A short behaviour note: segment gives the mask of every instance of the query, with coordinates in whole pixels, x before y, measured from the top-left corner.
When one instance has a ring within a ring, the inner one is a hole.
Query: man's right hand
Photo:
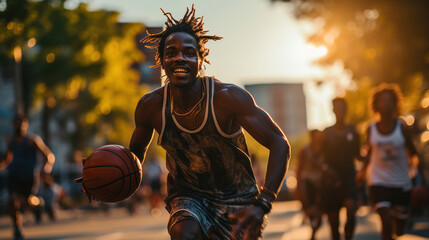
[[[246,207],[233,214],[228,217],[232,224],[234,225],[232,233],[234,240],[256,240],[261,239],[264,221],[266,215],[260,207],[251,205],[253,206]]]

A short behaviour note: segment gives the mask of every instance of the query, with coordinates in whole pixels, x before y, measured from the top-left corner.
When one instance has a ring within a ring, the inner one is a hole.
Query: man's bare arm
[[[237,87],[231,87],[229,90],[234,97],[234,104],[232,104],[235,117],[243,128],[256,140],[270,151],[264,187],[270,191],[277,194],[280,188],[286,173],[290,157],[290,146],[286,137],[279,127],[265,111],[256,105],[251,95],[244,90]]]
[[[264,185],[259,196],[255,199],[254,206],[242,210],[237,213],[230,216],[229,218],[231,222],[236,223],[232,233],[234,239],[243,239],[250,240],[259,239],[262,234],[263,217],[271,210],[271,203],[275,199],[280,188],[286,173],[290,156],[290,147],[287,138],[266,112],[257,106],[249,93],[242,89],[232,85],[219,94],[225,104],[222,109],[228,111],[251,136],[270,151]]]
[[[142,164],[143,162],[149,145],[151,141],[153,136],[154,130],[151,123],[156,110],[154,107],[157,105],[153,103],[154,94],[147,94],[141,98],[136,108],[135,113],[135,128],[132,137],[130,141],[129,148],[139,159]]]

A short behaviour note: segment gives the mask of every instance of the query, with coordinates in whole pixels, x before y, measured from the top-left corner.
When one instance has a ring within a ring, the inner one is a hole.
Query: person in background
[[[28,199],[31,195],[35,195],[37,191],[36,181],[42,174],[42,178],[47,175],[50,175],[55,161],[55,156],[39,136],[28,132],[29,122],[27,117],[23,115],[16,115],[13,121],[14,134],[7,139],[7,149],[5,155],[0,163],[0,169],[8,168],[9,208],[14,230],[14,239],[23,239],[22,226],[22,216],[20,209],[28,206]],[[35,172],[37,164],[37,153],[41,155],[43,162],[40,172]]]
[[[332,240],[340,240],[339,226],[340,222],[339,217],[339,212],[342,207],[345,207],[347,211],[347,219],[344,228],[344,236],[346,240],[349,240],[353,238],[356,223],[355,216],[357,209],[357,190],[355,180],[356,172],[354,162],[356,159],[361,160],[360,149],[360,137],[353,125],[346,124],[347,104],[345,98],[336,98],[332,100],[333,105],[333,109],[336,119],[336,123],[323,131],[322,136],[322,145],[321,150],[322,164],[322,169],[324,172],[324,186],[321,195],[323,212],[327,214],[330,225]]]
[[[162,192],[163,178],[165,174],[159,158],[155,156],[156,157],[147,158],[147,162],[143,166],[143,176],[146,180],[148,186],[150,190],[149,197],[150,204],[151,210],[151,214],[155,216],[160,213],[160,207],[163,197]]]
[[[55,221],[57,218],[58,204],[63,193],[62,187],[56,183],[51,175],[46,175],[40,180],[42,180],[37,193],[37,197],[40,199],[40,203],[38,207],[34,209],[37,224],[40,223],[42,219],[42,211],[46,212],[48,216],[51,221]]]
[[[412,140],[411,132],[399,117],[402,100],[402,94],[399,88],[396,84],[382,84],[374,88],[370,98],[370,107],[376,117],[376,121],[369,126],[367,130],[368,153],[364,166],[357,176],[357,181],[361,182],[365,176],[369,187],[370,200],[380,217],[382,226],[381,236],[383,240],[390,240],[402,235],[405,231],[406,221],[409,215],[409,210],[411,198],[412,183],[409,174],[409,157],[417,156],[417,152]],[[424,179],[423,172],[420,176]]]
[[[301,150],[298,155],[298,159],[296,171],[298,183],[297,190],[297,194],[298,200],[300,200],[302,204],[302,208],[307,219],[309,219],[312,230],[311,239],[315,239],[315,235],[321,224],[322,213],[320,207],[320,192],[322,189],[322,181],[323,173],[320,167],[321,163],[320,164],[321,131],[315,129],[310,131],[309,130],[310,139],[310,143],[303,148]]]

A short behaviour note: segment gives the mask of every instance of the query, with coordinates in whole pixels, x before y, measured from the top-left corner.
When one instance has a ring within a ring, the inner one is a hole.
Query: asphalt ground
[[[160,240],[170,239],[166,229],[168,214],[164,208],[151,213],[147,207],[141,206],[135,214],[130,215],[125,207],[112,207],[105,210],[99,207],[70,210],[60,210],[56,221],[50,222],[47,216],[43,215],[43,220],[40,224],[36,224],[31,213],[27,212],[23,218],[25,238],[33,240],[52,240],[56,239],[79,240],[123,240],[127,239]],[[306,240],[310,239],[311,230],[308,222],[304,220],[300,203],[296,201],[274,202],[273,211],[269,216],[263,239],[268,240]],[[372,211],[370,207],[362,206],[357,213],[357,223],[355,240],[380,240],[380,222],[377,214]],[[415,217],[412,229],[408,229],[405,235],[397,240],[416,240],[429,239],[429,216]],[[12,227],[10,218],[3,214],[0,218],[0,240],[7,239],[12,239]],[[330,240],[330,231],[326,218],[324,218],[322,225],[316,236],[318,240]],[[346,212],[342,210],[340,219],[343,227]]]

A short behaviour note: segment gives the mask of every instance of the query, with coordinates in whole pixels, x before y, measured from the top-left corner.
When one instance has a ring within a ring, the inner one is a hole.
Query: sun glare
[[[325,56],[328,52],[328,51],[327,47],[323,46],[317,46],[309,44],[308,44],[304,47],[303,51],[307,56],[310,60],[315,60]]]

